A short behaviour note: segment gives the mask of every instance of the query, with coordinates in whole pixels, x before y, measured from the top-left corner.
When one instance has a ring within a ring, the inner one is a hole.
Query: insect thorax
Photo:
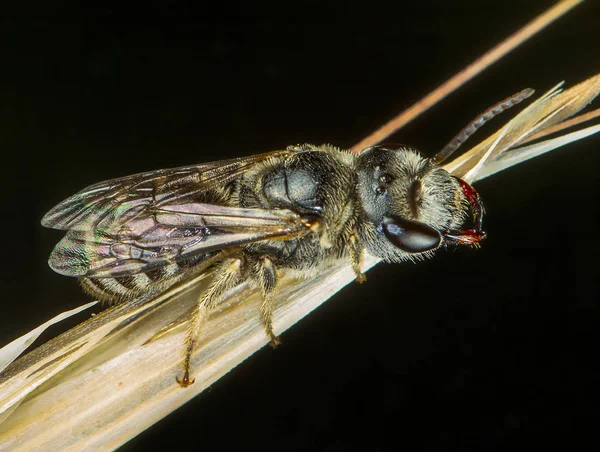
[[[273,159],[261,165],[239,181],[238,200],[241,207],[276,209],[289,209],[299,214],[317,218],[320,224],[319,232],[313,232],[300,239],[283,241],[272,240],[246,246],[246,250],[252,255],[269,254],[279,267],[302,270],[313,267],[321,262],[334,258],[340,258],[345,255],[346,236],[349,234],[355,220],[354,201],[355,172],[353,167],[354,157],[347,152],[324,146],[301,151],[281,159]]]

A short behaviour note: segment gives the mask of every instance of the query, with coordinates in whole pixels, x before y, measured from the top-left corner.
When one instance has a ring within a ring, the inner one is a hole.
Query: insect
[[[274,347],[280,342],[273,330],[272,315],[281,270],[306,279],[334,261],[344,260],[350,263],[359,282],[365,281],[360,267],[365,251],[388,262],[397,262],[426,258],[442,247],[458,245],[478,245],[485,235],[482,229],[483,206],[476,191],[467,183],[453,176],[439,166],[483,123],[530,96],[534,91],[527,89],[495,105],[468,124],[446,147],[431,158],[425,158],[412,148],[373,146],[356,154],[328,145],[317,146],[305,144],[249,157],[143,173],[98,183],[70,197],[50,210],[41,221],[44,226],[68,231],[49,257],[49,265],[58,273],[79,278],[84,289],[95,297],[110,303],[154,296],[201,269],[212,268],[215,276],[201,296],[190,317],[183,361],[183,377],[176,380],[184,388],[194,383],[190,375],[191,357],[208,314],[227,291],[244,280],[262,293],[261,319]]]

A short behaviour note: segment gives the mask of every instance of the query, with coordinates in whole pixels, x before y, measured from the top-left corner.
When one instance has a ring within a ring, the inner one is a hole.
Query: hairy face
[[[441,244],[441,237],[445,232],[459,227],[464,221],[468,213],[468,203],[462,192],[459,182],[447,172],[422,156],[415,150],[404,148],[393,150],[381,147],[375,147],[365,150],[359,157],[357,163],[357,194],[362,209],[361,234],[369,252],[390,261],[396,261],[417,257],[433,250]]]

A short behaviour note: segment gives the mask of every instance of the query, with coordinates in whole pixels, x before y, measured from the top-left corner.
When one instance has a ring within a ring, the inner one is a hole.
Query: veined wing
[[[150,208],[155,208],[176,203],[183,203],[214,187],[228,183],[253,166],[270,158],[288,155],[291,151],[275,151],[247,157],[169,169],[157,170],[105,181],[90,186],[63,201],[50,210],[43,218],[41,222],[43,226],[56,229],[76,231],[86,231],[124,223]]]
[[[302,237],[310,231],[310,224],[292,211],[284,210],[246,209],[197,203],[175,205],[151,211],[119,224],[119,228],[100,228],[88,230],[71,229],[59,243],[50,256],[49,263],[52,269],[64,275],[82,277],[114,277],[131,275],[151,270],[164,265],[217,251],[267,239],[279,239],[286,240]]]
[[[287,155],[291,151],[276,151],[245,158],[138,174],[93,185],[60,203],[44,216],[42,224],[48,227],[68,230],[67,234],[50,255],[49,264],[57,272],[68,276],[109,277],[130,275],[150,270],[171,263],[220,250],[268,239],[290,239],[304,236],[311,225],[290,210],[245,209],[202,202],[202,193],[216,186],[228,183],[253,166],[272,157]]]

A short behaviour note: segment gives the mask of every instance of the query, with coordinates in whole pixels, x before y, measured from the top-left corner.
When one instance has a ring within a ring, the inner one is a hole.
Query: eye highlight
[[[421,181],[417,179],[413,182],[409,188],[407,195],[407,199],[408,203],[411,213],[414,218],[418,218],[419,208],[421,203],[422,185]]]
[[[440,245],[442,238],[439,232],[433,228],[423,223],[406,219],[398,216],[384,217],[382,229],[387,239],[395,246],[405,252],[410,253],[421,253],[435,249]]]

